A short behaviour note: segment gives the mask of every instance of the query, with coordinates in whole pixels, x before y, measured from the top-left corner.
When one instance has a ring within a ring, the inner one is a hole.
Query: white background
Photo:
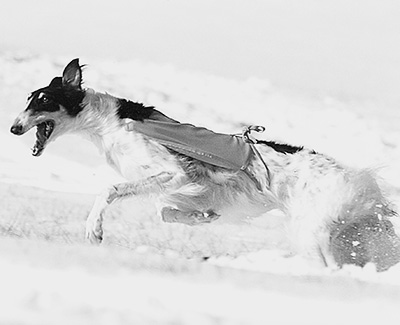
[[[106,1],[2,0],[0,8],[1,49],[23,49],[43,53],[75,56],[106,57],[113,60],[128,59],[138,59],[158,63],[170,63],[179,68],[201,71],[227,77],[246,78],[253,76],[270,79],[276,85],[319,94],[329,94],[345,98],[370,99],[395,105],[400,104],[400,2],[393,0],[343,0],[329,1],[307,0],[254,0],[248,1],[228,0],[210,1],[160,0],[138,1],[120,0]]]

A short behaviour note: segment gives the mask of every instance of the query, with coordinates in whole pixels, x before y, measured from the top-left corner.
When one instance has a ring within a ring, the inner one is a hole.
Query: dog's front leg
[[[131,196],[143,194],[154,193],[163,189],[166,184],[176,175],[172,173],[164,172],[138,182],[128,182],[114,185],[103,192],[96,198],[94,205],[86,221],[86,238],[92,243],[101,243],[103,235],[102,225],[104,212],[107,206],[114,202],[115,200]]]

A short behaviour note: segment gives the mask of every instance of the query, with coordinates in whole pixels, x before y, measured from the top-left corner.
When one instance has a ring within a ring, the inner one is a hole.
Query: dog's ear
[[[63,86],[69,87],[72,88],[81,89],[82,79],[82,72],[81,68],[79,64],[79,59],[77,58],[73,60],[65,67],[65,68],[63,72],[62,81]]]

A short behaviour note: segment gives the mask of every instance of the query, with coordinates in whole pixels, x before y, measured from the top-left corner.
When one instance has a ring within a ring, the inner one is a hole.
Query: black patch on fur
[[[39,89],[31,93],[28,99],[32,99],[26,110],[32,110],[36,112],[44,111],[53,112],[59,110],[59,105],[62,105],[70,116],[75,117],[82,109],[81,104],[86,92],[82,90],[63,86],[61,77],[55,77],[51,82],[49,86]],[[39,96],[42,92],[45,95],[39,98]]]
[[[127,118],[138,121],[142,121],[145,119],[149,119],[149,118],[152,114],[154,110],[154,107],[149,107],[145,106],[141,103],[134,102],[123,99],[118,99],[119,108],[117,113],[120,118],[122,119]]]
[[[146,119],[162,121],[173,122],[178,122],[173,120],[157,110],[152,106],[146,106],[142,103],[134,102],[124,99],[118,99],[119,107],[117,113],[120,119],[128,118],[137,121],[143,121]]]
[[[282,144],[271,141],[260,140],[256,142],[259,144],[264,144],[270,147],[276,151],[280,153],[287,154],[293,154],[298,152],[304,149],[304,147],[299,147],[286,144]],[[316,152],[311,152],[314,153]]]

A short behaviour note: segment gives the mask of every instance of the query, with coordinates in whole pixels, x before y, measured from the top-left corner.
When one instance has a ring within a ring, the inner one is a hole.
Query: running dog
[[[400,260],[400,242],[391,221],[396,214],[382,192],[372,171],[357,170],[344,166],[327,156],[305,148],[254,139],[250,131],[261,129],[249,127],[241,136],[218,134],[208,130],[177,122],[154,108],[82,87],[82,67],[76,58],[66,66],[61,77],[55,77],[49,85],[32,92],[28,99],[27,107],[16,119],[11,128],[13,134],[22,135],[33,127],[37,127],[36,140],[33,149],[33,156],[40,156],[49,143],[67,132],[77,132],[89,138],[105,155],[108,163],[128,181],[107,189],[97,197],[86,222],[86,238],[93,243],[100,243],[103,235],[102,223],[105,208],[117,199],[142,194],[156,194],[158,215],[166,222],[178,222],[194,225],[213,222],[221,216],[228,207],[239,206],[260,216],[273,209],[280,209],[288,216],[287,236],[293,250],[299,254],[316,258],[328,266],[342,266],[346,264],[365,265],[373,262],[379,271],[389,268]]]

